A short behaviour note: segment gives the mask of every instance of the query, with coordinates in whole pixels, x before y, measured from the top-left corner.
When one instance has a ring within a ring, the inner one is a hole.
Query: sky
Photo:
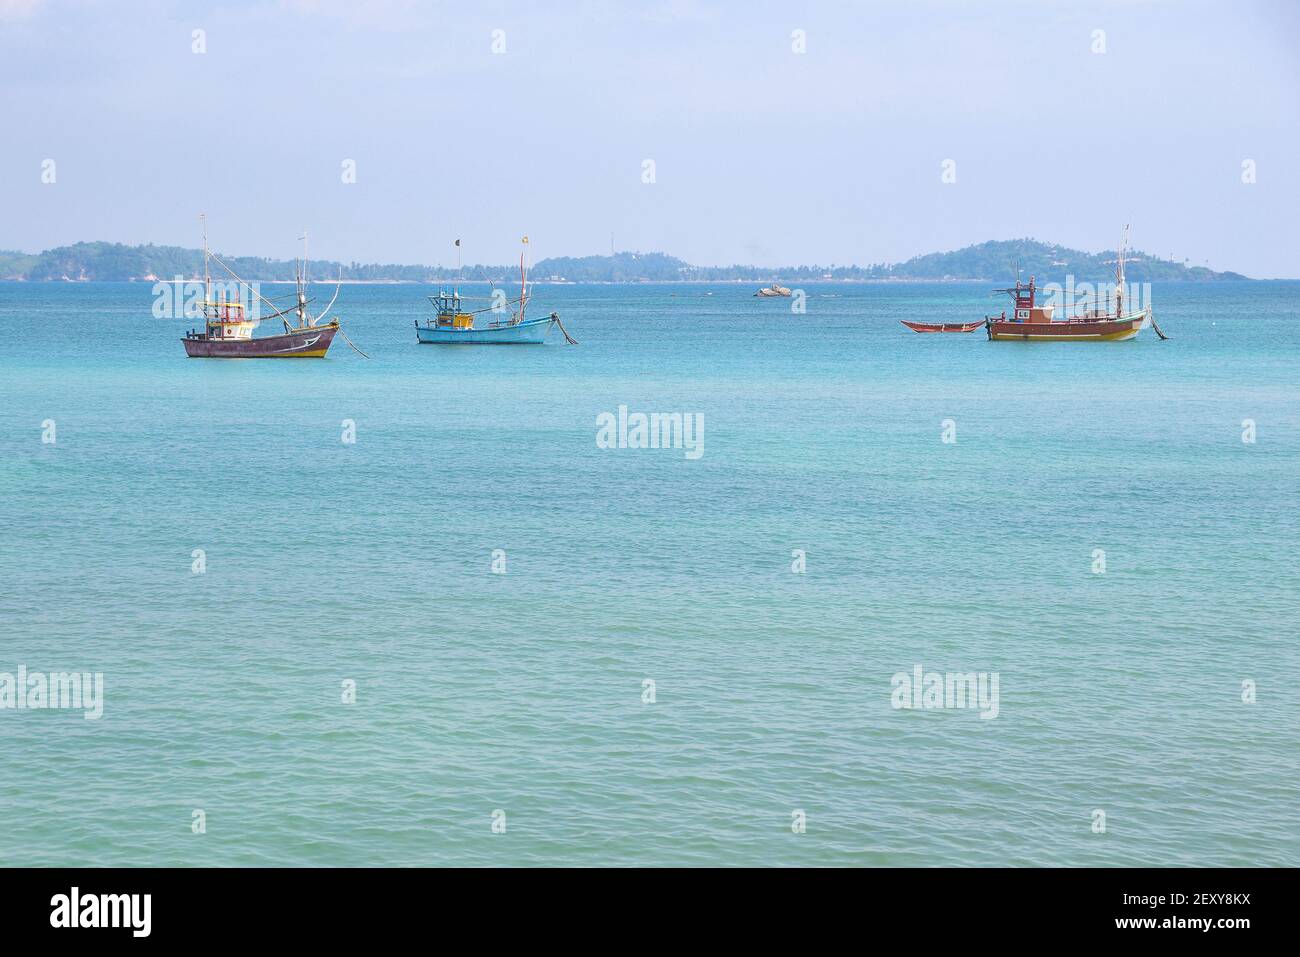
[[[1300,277],[1300,2],[898,0],[807,2],[408,2],[404,0],[233,0],[211,4],[162,0],[0,0],[0,248],[33,252],[86,239],[198,247],[204,211],[213,248],[231,254],[292,258],[307,228],[313,257],[343,261],[454,264],[458,237],[467,262],[509,263],[527,234],[533,259],[624,250],[663,251],[698,265],[870,264],[997,239],[1032,237],[1090,251],[1113,248],[1126,221],[1136,249],[1258,277]]]

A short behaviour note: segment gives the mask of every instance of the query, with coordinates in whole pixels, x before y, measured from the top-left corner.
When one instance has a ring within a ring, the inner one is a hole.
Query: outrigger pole
[[[523,236],[522,242],[524,249],[521,253],[521,285],[520,308],[517,323],[522,323],[524,319],[527,299],[526,286],[526,278],[525,257],[529,241],[528,236]]]

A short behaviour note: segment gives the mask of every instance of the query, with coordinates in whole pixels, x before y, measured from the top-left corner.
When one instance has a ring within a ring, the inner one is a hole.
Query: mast
[[[1117,285],[1115,318],[1120,319],[1123,315],[1123,306],[1125,279],[1125,258],[1129,225],[1125,224],[1123,228],[1120,246],[1117,256]]]
[[[298,324],[300,328],[306,326],[306,298],[305,294],[307,262],[307,231],[305,228],[302,238],[304,251],[296,279],[297,295],[297,308]]]
[[[206,318],[207,304],[210,300],[209,253],[208,242],[206,228],[206,213],[200,213],[200,218],[202,222],[203,241],[204,251],[204,305],[203,310]]]

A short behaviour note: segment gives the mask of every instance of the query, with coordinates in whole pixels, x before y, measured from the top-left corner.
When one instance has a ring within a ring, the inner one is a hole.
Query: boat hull
[[[917,333],[969,333],[985,324],[984,320],[967,323],[924,323],[905,320],[899,320],[902,324]]]
[[[444,326],[433,326],[416,324],[417,340],[422,344],[462,345],[501,344],[513,345],[542,344],[555,321],[549,316],[541,319],[529,320],[513,325],[477,328],[456,328]]]
[[[339,327],[336,322],[326,325],[294,330],[283,334],[239,340],[210,339],[197,337],[187,337],[181,340],[189,357],[208,358],[324,358]]]
[[[1122,341],[1136,337],[1143,324],[1144,315],[1140,313],[1120,319],[1094,321],[1018,322],[991,320],[987,321],[988,339],[995,341]]]

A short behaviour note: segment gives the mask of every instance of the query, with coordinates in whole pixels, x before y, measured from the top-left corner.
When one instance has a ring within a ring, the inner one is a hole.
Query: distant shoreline
[[[1016,277],[1036,276],[1042,285],[1052,281],[1106,283],[1114,279],[1119,255],[1113,251],[1087,252],[1028,238],[990,241],[950,251],[922,254],[900,263],[697,266],[663,252],[616,252],[606,255],[545,257],[531,266],[530,280],[539,284],[745,283],[794,285],[819,282],[976,282],[1013,284]],[[108,281],[172,282],[178,277],[197,277],[205,274],[204,250],[172,246],[134,245],[97,241],[53,248],[37,254],[0,250],[0,280],[53,282]],[[324,283],[433,285],[492,281],[508,287],[519,280],[516,265],[481,263],[459,266],[312,260],[305,271]],[[1246,280],[1248,276],[1132,251],[1126,256],[1128,282]],[[298,262],[214,252],[213,278],[224,280],[227,271],[251,282],[293,282]]]
[[[561,280],[530,279],[529,286],[623,286],[709,285],[757,286],[768,280],[730,279]],[[785,280],[803,285],[857,285],[986,284],[1008,282],[1006,278],[896,278],[861,278]],[[510,286],[510,279],[496,280],[473,279],[427,280],[385,279],[367,280],[313,280],[308,285],[325,286],[409,286],[446,287],[455,283],[464,286]],[[134,285],[177,284],[178,280],[142,279],[26,279],[0,278],[0,285],[65,285],[72,286],[96,284]],[[1214,283],[1242,283],[1295,282],[1300,280],[1283,277],[1256,278],[1236,276],[1226,278],[1204,279],[1177,278],[1173,279],[1145,280],[1150,282],[1199,284]],[[249,280],[260,285],[293,286],[295,281],[282,279],[260,280]],[[202,276],[179,281],[185,284],[204,281]]]

